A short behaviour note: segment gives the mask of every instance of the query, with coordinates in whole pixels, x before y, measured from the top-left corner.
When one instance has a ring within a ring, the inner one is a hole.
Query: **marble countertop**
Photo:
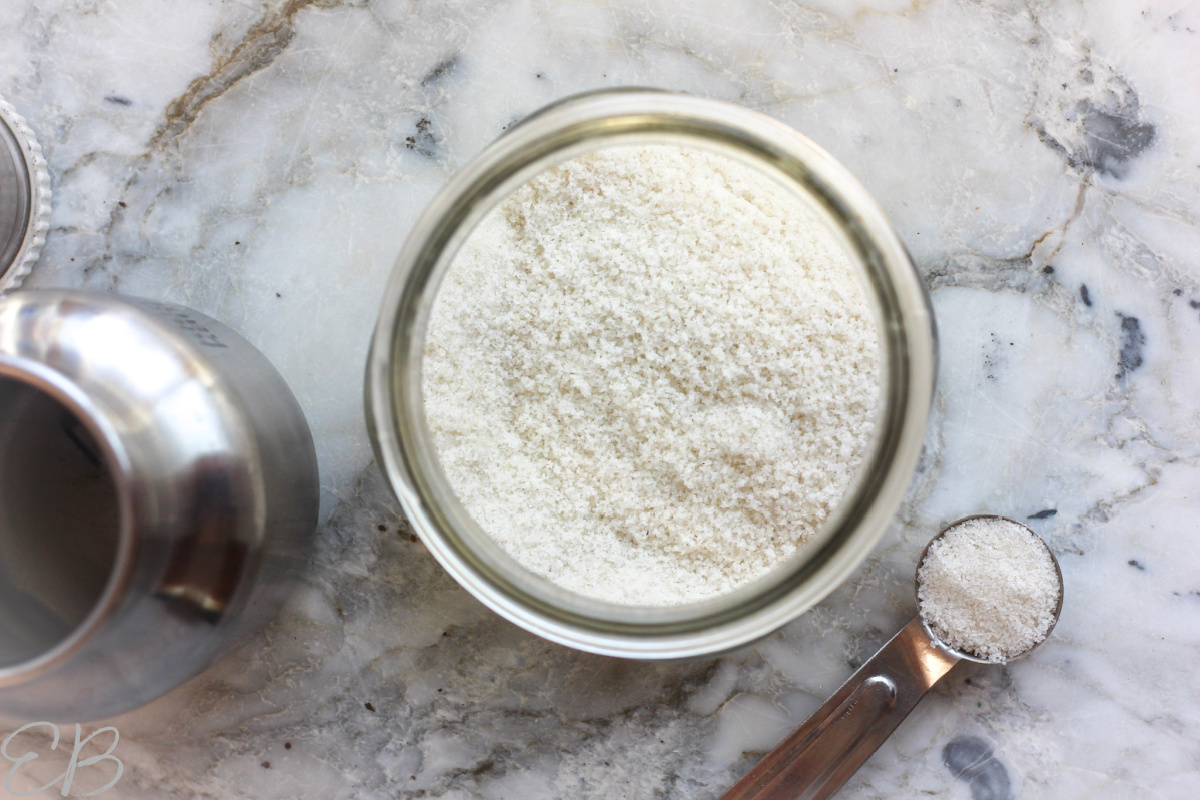
[[[234,326],[271,357],[297,392],[315,431],[323,475],[322,526],[310,575],[279,621],[238,652],[161,701],[116,720],[125,774],[109,798],[715,798],[915,613],[910,586],[917,553],[943,522],[984,510],[1029,520],[1060,555],[1068,597],[1054,637],[1032,657],[1007,667],[957,666],[837,797],[1042,798],[1190,798],[1200,795],[1200,464],[1200,368],[1187,349],[1200,332],[1200,3],[737,0],[730,2],[207,0],[4,0],[0,23],[0,92],[28,119],[45,148],[55,192],[47,246],[27,285],[88,287],[183,302]],[[878,198],[907,243],[932,294],[942,338],[939,389],[922,467],[891,531],[855,576],[819,606],[762,643],[721,659],[666,665],[613,661],[548,644],[497,618],[457,587],[409,532],[371,457],[358,387],[380,293],[412,221],[444,181],[510,123],[551,100],[580,90],[637,83],[741,102],[794,125],[844,162]]]

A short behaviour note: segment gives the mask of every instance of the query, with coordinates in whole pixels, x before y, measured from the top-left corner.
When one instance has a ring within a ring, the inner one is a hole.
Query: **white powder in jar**
[[[791,555],[820,528],[853,480],[872,442],[880,387],[878,329],[863,288],[840,241],[794,196],[767,176],[731,158],[701,150],[666,145],[612,148],[573,159],[534,178],[496,208],[471,235],[449,270],[436,299],[426,337],[423,372],[426,414],[443,470],[471,517],[525,568],[577,593],[622,604],[661,606],[706,599],[751,582]]]
[[[967,521],[953,527],[932,543],[918,571],[918,598],[921,617],[940,640],[954,648],[989,661],[1004,662],[1022,654],[1045,639],[1053,622],[1062,587],[1050,554],[1041,539],[1021,525],[1004,519],[987,518]]]

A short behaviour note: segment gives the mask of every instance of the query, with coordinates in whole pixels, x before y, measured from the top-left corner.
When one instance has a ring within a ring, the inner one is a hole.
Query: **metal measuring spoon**
[[[919,614],[853,674],[846,684],[722,796],[722,800],[822,800],[831,796],[882,744],[924,696],[960,659],[983,664],[1007,663],[990,661],[951,647],[940,641]],[[950,530],[966,522],[979,519],[1000,519],[1023,527],[1045,545],[1044,541],[1025,525],[1001,515],[982,514],[965,517],[943,528],[923,550],[917,564],[917,575],[932,544]],[[1059,600],[1045,638],[1007,661],[1025,657],[1049,637],[1061,613],[1063,594],[1062,572],[1052,551],[1046,546],[1059,580]],[[914,591],[919,591],[919,580],[914,577]]]

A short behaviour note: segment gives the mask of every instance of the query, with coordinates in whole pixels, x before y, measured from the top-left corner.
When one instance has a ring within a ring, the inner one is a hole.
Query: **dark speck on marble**
[[[117,95],[109,95],[104,98],[105,101],[112,104],[127,107],[132,106],[132,101],[125,97]]]
[[[954,777],[967,783],[970,789],[973,800],[1012,800],[1013,796],[1010,779],[1006,767],[994,756],[994,750],[988,742],[978,736],[959,736],[947,744],[943,750],[943,762]]]
[[[432,122],[426,117],[421,117],[415,124],[414,134],[405,138],[405,147],[425,157],[435,157],[438,144],[431,130]]]
[[[1043,274],[1049,275],[1054,273],[1055,271],[1054,267],[1050,265],[1046,265],[1042,270]]]
[[[1035,129],[1040,139],[1045,145],[1062,154],[1070,167],[1085,173],[1098,173],[1118,179],[1124,178],[1131,162],[1153,145],[1159,139],[1156,125],[1142,119],[1140,99],[1134,89],[1123,76],[1107,70],[1099,77],[1090,65],[1078,73],[1078,86],[1088,86],[1102,80],[1107,91],[1097,96],[1093,89],[1085,92],[1104,99],[1085,98],[1059,108],[1067,127],[1049,122],[1035,122]],[[1064,82],[1061,87],[1065,92],[1071,85]]]
[[[455,69],[459,60],[459,55],[452,55],[439,62],[427,72],[420,82],[422,86],[428,86],[437,82]]]
[[[1083,129],[1086,148],[1083,155],[1084,163],[1098,171],[1119,179],[1124,177],[1127,163],[1150,147],[1156,139],[1157,133],[1154,125],[1137,120],[1137,106],[1111,111],[1099,108],[1086,101],[1082,105]]]
[[[1050,508],[1048,509],[1044,509],[1028,516],[1027,519],[1032,520],[1043,520],[1054,516],[1058,513],[1056,508]]]
[[[1089,290],[1086,284],[1081,284],[1079,291],[1081,299],[1085,306],[1091,307],[1093,304],[1091,299]]]
[[[1118,368],[1115,376],[1119,379],[1138,369],[1143,363],[1143,350],[1146,340],[1137,317],[1127,316],[1118,312],[1117,315],[1120,319],[1122,341],[1118,357]]]
[[[1145,571],[1146,567],[1137,560],[1136,559],[1132,559],[1128,561],[1128,565],[1140,571]]]

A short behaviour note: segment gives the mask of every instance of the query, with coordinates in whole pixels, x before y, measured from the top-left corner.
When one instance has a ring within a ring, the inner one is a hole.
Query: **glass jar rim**
[[[454,177],[421,215],[399,257],[385,296],[367,367],[367,418],[377,458],[413,526],[434,555],[461,585],[502,616],[546,638],[587,651],[637,658],[681,658],[721,652],[765,636],[823,599],[851,573],[881,538],[915,471],[932,400],[936,366],[936,334],[929,299],[903,244],[866,190],[829,154],[785,124],[742,106],[656,89],[622,89],[572,96],[543,108],[504,133]],[[792,180],[827,213],[864,265],[880,309],[885,373],[880,431],[857,486],[839,504],[821,541],[805,547],[806,555],[742,588],[709,600],[674,607],[640,608],[590,600],[528,573],[486,536],[459,505],[438,463],[424,417],[419,364],[429,310],[439,282],[461,244],[487,212],[534,175],[552,165],[603,146],[657,137],[702,141],[741,155]]]

